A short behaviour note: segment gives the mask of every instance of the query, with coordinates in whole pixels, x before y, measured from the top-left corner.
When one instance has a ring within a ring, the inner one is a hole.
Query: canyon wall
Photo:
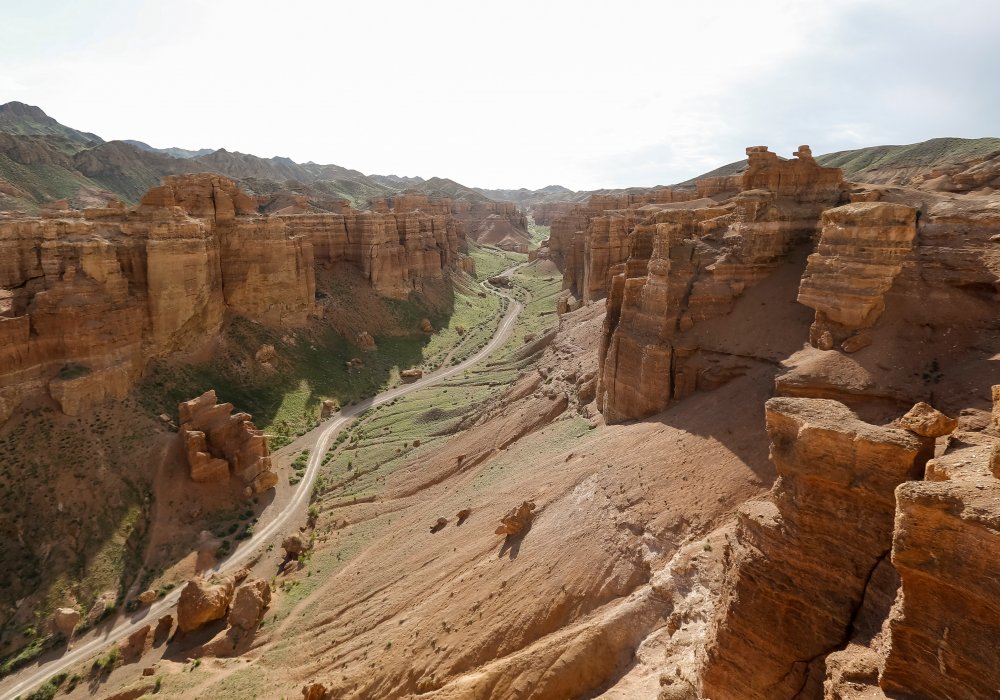
[[[77,415],[101,399],[124,398],[150,358],[186,348],[218,331],[227,311],[273,325],[303,325],[315,310],[315,263],[347,262],[358,267],[379,293],[400,297],[420,288],[421,279],[442,277],[446,268],[460,268],[462,228],[447,214],[357,212],[263,217],[256,214],[256,203],[226,177],[201,174],[165,178],[162,186],[151,189],[132,211],[118,205],[100,209],[46,211],[41,217],[0,219],[0,424],[27,396],[46,391],[69,415]]]
[[[992,564],[1000,550],[1000,434],[995,423],[951,421],[924,403],[888,427],[866,424],[838,401],[781,397],[767,401],[766,418],[773,460],[780,475],[767,500],[747,502],[737,512],[737,526],[726,550],[727,573],[702,660],[702,695],[713,700],[820,698],[828,700],[911,697],[937,700],[994,698],[1000,686],[995,641],[1000,638],[1000,591]],[[1000,412],[1000,386],[994,386],[994,414]]]
[[[527,246],[530,239],[527,229],[527,216],[514,202],[485,200],[475,201],[414,193],[403,193],[395,196],[375,198],[371,202],[371,210],[376,213],[417,214],[448,217],[458,235],[475,241],[521,252],[527,252]]]
[[[685,190],[660,189],[644,194],[596,197],[553,221],[551,239],[541,252],[563,266],[562,311],[605,298],[607,312],[600,352],[598,406],[607,421],[617,422],[656,414],[675,400],[724,381],[728,369],[706,365],[705,353],[746,354],[746,344],[719,336],[707,341],[703,323],[730,316],[747,291],[779,272],[796,278],[798,303],[815,311],[804,338],[816,349],[854,354],[874,343],[876,325],[892,325],[895,337],[919,344],[909,353],[898,353],[894,371],[874,371],[842,356],[810,356],[811,369],[801,366],[780,380],[783,393],[850,400],[850,394],[877,394],[900,407],[928,398],[943,359],[938,343],[950,332],[954,342],[976,345],[991,326],[990,304],[1000,299],[1000,253],[992,243],[1000,230],[1000,214],[994,198],[947,195],[895,188],[857,186],[844,182],[838,169],[818,166],[805,145],[785,161],[763,147],[747,148],[749,164],[742,176],[704,180]],[[773,328],[751,331],[785,337],[797,331],[775,319]],[[782,356],[753,354],[752,360],[782,361]],[[884,322],[887,307],[897,310]]]
[[[839,648],[847,641],[853,620],[874,570],[888,555],[892,540],[895,488],[907,480],[920,477],[935,442],[901,429],[870,425],[859,420],[845,405],[825,399],[775,398],[768,401],[765,410],[772,457],[779,476],[767,501],[750,501],[739,508],[736,534],[727,553],[727,579],[719,604],[720,612],[710,636],[703,679],[703,694],[713,700],[774,700],[797,697],[817,697],[824,673],[824,655]]]
[[[608,287],[608,272],[610,267],[623,261],[628,254],[621,241],[642,216],[641,209],[647,205],[687,202],[701,197],[695,190],[663,187],[641,192],[613,195],[592,195],[586,204],[563,207],[551,220],[550,236],[543,255],[552,258],[564,273],[564,288],[577,299],[589,302],[604,295]]]
[[[762,147],[749,148],[750,166],[741,179],[741,192],[720,202],[710,198],[691,199],[686,203],[644,207],[591,218],[582,247],[585,262],[581,286],[578,275],[568,264],[565,279],[587,302],[602,291],[603,280],[608,280],[607,313],[600,355],[601,370],[597,403],[606,419],[613,422],[650,415],[664,409],[671,400],[688,395],[698,387],[700,370],[687,361],[700,347],[682,339],[697,323],[729,314],[737,298],[787,260],[791,250],[812,240],[823,210],[837,204],[844,194],[839,170],[818,167],[805,146],[790,160],[782,160]]]

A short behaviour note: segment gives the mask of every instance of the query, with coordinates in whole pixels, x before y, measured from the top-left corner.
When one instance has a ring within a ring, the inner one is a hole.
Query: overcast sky
[[[137,138],[158,147],[215,148],[344,165],[364,172],[448,177],[472,186],[536,188],[555,183],[578,189],[669,184],[741,158],[747,145],[767,145],[786,156],[802,142],[818,153],[886,143],[908,143],[939,136],[1000,136],[1000,0],[891,0],[628,2],[545,1],[367,2],[72,0],[4,0],[0,25],[0,103],[15,100],[37,105],[63,123],[111,139]]]

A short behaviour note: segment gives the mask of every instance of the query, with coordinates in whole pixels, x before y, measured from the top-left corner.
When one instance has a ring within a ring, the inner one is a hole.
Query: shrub
[[[88,374],[91,370],[86,366],[75,363],[67,363],[59,370],[57,375],[59,379],[68,380],[77,378]]]

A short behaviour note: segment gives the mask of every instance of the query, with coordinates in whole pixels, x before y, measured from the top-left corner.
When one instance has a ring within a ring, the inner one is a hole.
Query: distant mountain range
[[[842,168],[846,179],[857,182],[906,186],[913,184],[915,178],[922,178],[936,170],[944,170],[1000,158],[1000,138],[989,137],[974,139],[944,137],[906,145],[882,145],[842,151],[816,156],[817,163],[824,166]],[[684,187],[704,178],[739,175],[746,169],[748,160],[744,159],[720,167],[679,184]]]
[[[292,194],[305,196],[316,209],[333,200],[346,199],[357,208],[366,208],[371,199],[407,191],[477,201],[488,199],[514,202],[525,209],[542,202],[584,202],[593,194],[625,193],[649,188],[609,189],[577,192],[555,184],[536,190],[471,188],[449,179],[370,175],[334,164],[300,163],[281,157],[266,158],[220,149],[155,148],[138,140],[104,141],[100,136],[63,125],[36,106],[13,101],[0,106],[0,210],[36,211],[48,201],[68,199],[74,207],[95,206],[116,198],[132,205],[164,176],[192,172],[215,172],[234,178],[249,192],[262,195]],[[1000,138],[938,138],[916,144],[862,148],[816,156],[820,164],[842,168],[847,179],[880,184],[908,185],[934,171],[1000,167]],[[737,175],[745,169],[747,160],[740,160],[678,184],[687,187],[703,177]],[[964,178],[978,183],[984,179],[980,172]]]
[[[288,193],[306,196],[318,209],[331,200],[347,199],[357,208],[366,207],[371,199],[408,191],[478,201],[488,199],[482,193],[448,179],[366,174],[334,164],[300,163],[281,157],[266,158],[220,149],[155,148],[140,140],[106,141],[96,135],[62,125],[38,107],[15,102],[0,105],[0,210],[35,211],[49,201],[68,199],[74,207],[95,206],[117,198],[134,205],[146,190],[160,183],[163,176],[193,172],[216,172],[237,180],[247,190],[256,194]]]

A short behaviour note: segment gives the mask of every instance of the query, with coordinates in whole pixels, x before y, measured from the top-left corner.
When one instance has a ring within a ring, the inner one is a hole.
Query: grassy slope
[[[329,398],[339,405],[353,403],[400,382],[399,371],[416,366],[428,371],[472,353],[490,337],[489,320],[497,315],[499,304],[494,296],[479,297],[479,288],[468,278],[456,276],[453,296],[445,310],[432,308],[415,298],[405,301],[382,299],[379,313],[393,316],[400,335],[375,335],[376,352],[365,352],[331,328],[321,324],[298,331],[277,331],[238,317],[231,320],[212,361],[198,364],[174,361],[154,362],[140,386],[141,399],[148,412],[175,415],[177,404],[214,388],[222,401],[233,402],[237,409],[253,414],[255,421],[272,439],[272,446],[279,446],[317,424],[322,401]],[[273,370],[253,360],[257,349],[266,344],[274,345],[278,354]],[[431,336],[416,331],[422,318],[428,318],[436,330]],[[348,368],[345,363],[357,357],[364,366]],[[333,294],[349,294],[349,288],[331,288]]]
[[[100,407],[84,418],[70,418],[47,406],[32,409],[8,422],[0,433],[0,529],[15,536],[4,538],[0,553],[0,600],[4,613],[16,609],[24,612],[0,618],[0,654],[48,633],[47,617],[54,608],[76,599],[85,613],[102,591],[120,591],[120,583],[131,580],[139,567],[145,534],[145,510],[150,506],[152,469],[161,443],[149,437],[159,429],[153,418],[144,418],[132,402],[119,406]],[[100,494],[101,508],[93,508],[93,494]],[[23,598],[28,604],[19,607],[13,602]],[[71,513],[71,519],[56,514]],[[26,442],[23,435],[34,436]]]
[[[548,268],[533,264],[515,273],[516,293],[528,302],[512,336],[494,357],[441,384],[408,395],[361,415],[324,456],[324,465],[313,492],[314,505],[320,513],[319,535],[330,536],[339,507],[361,499],[377,497],[387,478],[395,469],[445,445],[454,435],[462,418],[491,398],[501,394],[532,361],[518,358],[518,352],[524,345],[523,332],[543,332],[556,326],[555,302],[562,280]],[[264,664],[285,667],[296,654],[293,641],[295,627],[323,613],[319,601],[309,602],[302,610],[295,607],[315,589],[364,550],[370,541],[392,526],[393,514],[388,512],[337,531],[337,547],[321,548],[304,560],[305,570],[297,579],[280,583],[282,591],[279,601],[268,613],[263,626],[282,625],[294,611],[296,615],[277,643],[265,652]],[[508,254],[482,247],[474,252],[478,276],[486,276],[509,266]],[[559,437],[549,447],[563,449],[565,443],[587,432],[587,422],[577,419],[560,424]],[[516,449],[485,472],[475,488],[487,488],[491,479],[501,478],[509,460],[525,459]],[[167,676],[163,687],[167,697],[181,697],[190,682],[187,677]],[[212,697],[232,697],[227,679],[210,686]]]
[[[817,156],[816,160],[821,166],[843,168],[845,179],[863,182],[878,179],[880,174],[889,171],[912,169],[926,170],[946,165],[962,163],[1000,151],[1000,138],[987,137],[978,139],[938,138],[914,144],[877,146],[836,152]],[[743,159],[723,166],[678,184],[680,186],[692,186],[696,180],[711,177],[740,175],[746,168],[747,160]]]
[[[913,168],[929,169],[945,165],[966,162],[1000,150],[1000,138],[963,139],[959,138],[939,138],[915,144],[894,146],[881,146],[826,154],[816,159],[821,165],[842,168],[846,178],[864,181],[870,176],[877,175],[880,171]]]

